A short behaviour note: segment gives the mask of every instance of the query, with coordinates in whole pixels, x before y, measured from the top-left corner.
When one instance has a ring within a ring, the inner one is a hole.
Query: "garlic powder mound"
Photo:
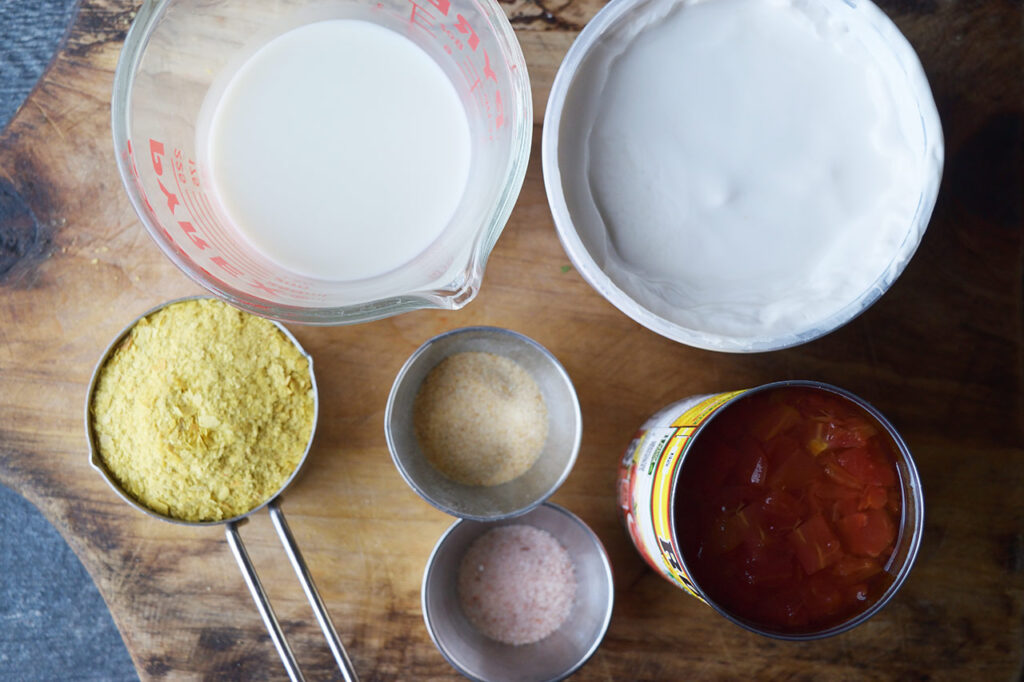
[[[540,455],[548,434],[548,412],[541,390],[528,372],[512,359],[486,352],[460,352],[445,358],[428,373],[415,398],[413,410],[413,423],[417,440],[427,460],[443,475],[462,484],[476,486],[494,486],[513,480],[531,468]]]
[[[311,438],[316,414],[310,362],[276,325],[211,298],[176,302],[140,320],[106,360],[98,375],[90,408],[93,432],[100,458],[124,491],[146,507],[162,515],[186,521],[218,521],[242,515],[268,500],[282,487],[298,465]]]

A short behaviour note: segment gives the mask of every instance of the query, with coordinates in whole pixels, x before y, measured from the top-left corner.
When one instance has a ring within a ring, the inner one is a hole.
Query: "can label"
[[[619,508],[631,540],[643,558],[664,577],[694,596],[700,598],[683,566],[678,545],[672,533],[672,493],[680,467],[693,441],[693,435],[716,411],[746,390],[695,396],[672,404],[656,413],[642,425],[628,447],[620,465],[618,477]]]

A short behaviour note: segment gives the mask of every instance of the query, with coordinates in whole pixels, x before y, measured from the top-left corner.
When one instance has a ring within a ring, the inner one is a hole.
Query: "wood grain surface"
[[[537,123],[531,165],[518,203],[490,261],[479,297],[461,312],[418,312],[360,326],[293,329],[316,360],[321,393],[320,428],[307,466],[282,503],[340,634],[364,679],[448,679],[456,676],[431,643],[420,615],[419,584],[430,549],[451,520],[422,502],[404,483],[390,461],[383,434],[383,409],[393,377],[408,355],[429,336],[457,327],[485,323],[516,329],[548,347],[566,365],[580,396],[586,429],[577,466],[554,500],[580,515],[599,535],[611,555],[618,593],[612,623],[604,643],[578,680],[777,679],[1020,679],[1024,649],[1024,305],[1024,5],[1014,0],[888,0],[880,3],[917,48],[935,93],[946,135],[947,165],[936,211],[919,251],[890,292],[853,323],[804,347],[766,354],[724,355],[688,348],[648,332],[611,307],[571,269],[556,237],[543,190]],[[134,316],[155,304],[199,290],[164,257],[143,230],[124,195],[115,168],[109,126],[110,89],[118,52],[136,6],[122,0],[84,0],[65,46],[0,141],[0,479],[32,500],[66,537],[104,594],[143,679],[281,679],[284,673],[218,528],[191,529],[153,520],[124,505],[89,467],[83,422],[86,382],[105,345]],[[844,635],[813,643],[785,643],[756,636],[732,625],[645,568],[619,524],[614,505],[615,466],[634,430],[655,410],[686,395],[746,387],[784,378],[816,379],[843,386],[878,406],[904,434],[918,462],[927,502],[926,534],[916,568],[896,599],[872,621]],[[305,673],[317,680],[334,676],[332,660],[265,514],[258,514],[241,530]],[[517,28],[532,78],[536,122],[541,120],[552,77],[576,33],[601,6],[600,0],[517,0],[504,6]]]

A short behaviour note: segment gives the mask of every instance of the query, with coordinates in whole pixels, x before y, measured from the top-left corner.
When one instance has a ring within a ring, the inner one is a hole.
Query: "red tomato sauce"
[[[903,501],[896,461],[897,447],[881,425],[856,404],[832,392],[804,387],[786,387],[754,393],[728,406],[706,426],[687,454],[676,488],[675,533],[691,576],[711,600],[728,613],[760,629],[783,633],[804,633],[824,630],[844,622],[876,603],[894,579],[886,569],[899,535]]]

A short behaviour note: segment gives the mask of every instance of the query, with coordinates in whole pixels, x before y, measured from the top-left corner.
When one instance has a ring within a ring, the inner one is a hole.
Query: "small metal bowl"
[[[443,512],[462,518],[483,521],[506,519],[529,511],[548,498],[566,479],[576,460],[582,435],[582,419],[578,400],[569,376],[555,357],[535,341],[510,330],[491,327],[469,327],[451,331],[432,338],[413,353],[398,373],[388,399],[385,417],[386,439],[393,461],[406,482],[426,501]],[[511,481],[495,486],[470,486],[451,480],[436,469],[425,457],[416,438],[413,425],[413,405],[421,384],[432,369],[447,357],[461,352],[485,352],[509,358],[525,369],[537,384],[546,404],[548,415],[548,436],[538,459],[529,470]]]
[[[613,610],[614,590],[611,566],[603,546],[596,534],[580,519],[562,507],[551,503],[544,503],[526,515],[498,523],[457,520],[438,541],[427,563],[422,586],[422,609],[428,632],[440,652],[457,671],[471,679],[487,682],[560,680],[579,670],[597,650],[608,628]],[[460,562],[471,544],[485,532],[500,525],[526,524],[551,533],[567,551],[573,561],[577,585],[574,604],[568,617],[558,630],[539,642],[518,646],[500,643],[484,636],[467,620],[459,604],[457,592],[457,579]]]

